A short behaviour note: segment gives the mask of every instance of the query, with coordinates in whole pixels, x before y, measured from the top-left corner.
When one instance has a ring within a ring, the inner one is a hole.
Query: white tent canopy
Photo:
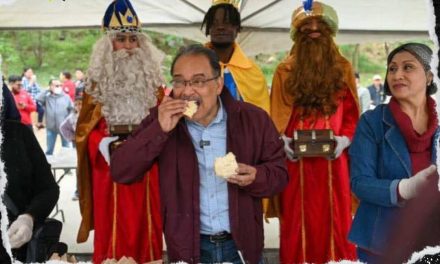
[[[392,41],[402,39],[427,38],[432,15],[429,0],[367,0],[363,1],[341,0],[320,0],[335,8],[339,17],[339,32],[336,39],[338,43],[356,43],[386,41]],[[73,28],[100,26],[103,14],[111,0],[0,0],[0,30],[11,29]],[[288,34],[292,11],[301,4],[302,0],[241,0],[241,12],[243,29],[239,37],[239,41],[246,52],[252,54],[282,50],[288,50],[292,44]],[[210,6],[211,0],[130,0],[144,26],[155,31],[177,35],[203,42],[207,39],[199,28],[205,12]]]

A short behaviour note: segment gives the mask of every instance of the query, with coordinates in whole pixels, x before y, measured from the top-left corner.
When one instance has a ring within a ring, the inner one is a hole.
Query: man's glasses
[[[176,79],[172,80],[171,83],[174,89],[182,89],[186,87],[188,85],[191,87],[197,88],[201,88],[204,87],[207,82],[214,80],[215,80],[220,77],[219,76],[215,76],[215,77],[207,79],[201,77],[199,78],[195,78],[190,80],[186,80]]]

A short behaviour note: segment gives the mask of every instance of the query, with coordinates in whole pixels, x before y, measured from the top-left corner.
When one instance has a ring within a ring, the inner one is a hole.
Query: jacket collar
[[[385,125],[389,127],[385,134],[385,139],[390,145],[393,150],[400,159],[400,160],[408,174],[408,175],[412,175],[412,170],[409,152],[408,152],[403,136],[400,131],[394,118],[388,106],[389,105],[379,105],[379,107],[383,107],[383,121]],[[437,149],[439,145],[440,137],[440,125],[434,134],[433,139],[432,146],[431,161],[436,165],[437,157]]]
[[[220,97],[221,99],[226,112],[228,115],[239,111],[240,107],[240,105],[237,100],[234,99],[226,87],[227,86],[224,86],[220,95]]]
[[[399,159],[400,162],[404,168],[408,176],[412,176],[412,171],[410,155],[406,146],[405,140],[404,139],[388,106],[389,105],[381,105],[378,107],[382,107],[383,111],[383,117],[382,119],[385,125],[385,132],[385,139],[395,154]]]

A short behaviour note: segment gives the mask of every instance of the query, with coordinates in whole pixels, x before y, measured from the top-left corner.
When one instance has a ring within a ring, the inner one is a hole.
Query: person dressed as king
[[[93,263],[100,263],[106,259],[119,259],[123,257],[131,257],[139,263],[162,259],[162,230],[158,184],[157,167],[153,166],[148,172],[149,176],[131,185],[121,185],[113,182],[109,170],[109,143],[116,139],[110,146],[116,146],[134,130],[144,117],[149,114],[149,109],[157,104],[156,96],[158,89],[163,83],[160,67],[163,55],[152,43],[146,34],[140,32],[141,25],[134,9],[128,0],[115,0],[108,7],[105,13],[102,26],[105,33],[94,46],[91,56],[82,108],[78,117],[76,135],[78,162],[78,183],[80,210],[82,219],[77,238],[77,242],[84,242],[88,239],[90,231],[94,229],[94,244]]]

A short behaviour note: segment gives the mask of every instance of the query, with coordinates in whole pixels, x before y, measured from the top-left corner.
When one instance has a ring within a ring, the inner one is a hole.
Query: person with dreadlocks
[[[329,261],[347,259],[352,260],[356,258],[354,245],[348,242],[347,237],[351,224],[351,195],[349,181],[348,157],[345,150],[350,144],[359,116],[356,88],[352,66],[340,53],[332,37],[336,34],[338,26],[337,14],[333,8],[320,2],[307,1],[293,12],[291,30],[291,37],[294,43],[289,56],[277,67],[273,80],[271,96],[271,115],[277,128],[285,143],[286,160],[290,177],[290,181],[287,187],[280,195],[280,263],[325,263]],[[295,130],[332,129],[336,143],[334,158],[314,157],[307,157],[296,159],[290,146]]]
[[[138,264],[162,259],[162,228],[160,210],[157,169],[154,165],[148,173],[149,177],[130,185],[121,185],[113,182],[109,170],[109,143],[118,136],[123,139],[131,133],[157,102],[156,94],[163,81],[160,68],[163,55],[152,43],[148,36],[140,32],[140,23],[134,9],[128,0],[115,0],[109,6],[103,18],[103,28],[106,34],[97,41],[91,55],[82,107],[77,121],[76,138],[78,158],[78,187],[80,208],[82,219],[77,239],[78,242],[86,242],[90,231],[94,229],[94,242],[93,263],[100,263],[106,259],[119,259],[123,257],[132,257]],[[123,141],[117,141],[111,146],[116,146]]]
[[[269,94],[265,78],[260,68],[251,60],[245,55],[236,40],[237,36],[241,29],[241,20],[238,8],[239,1],[235,0],[214,0],[213,4],[207,12],[203,20],[201,29],[205,28],[205,35],[210,37],[210,41],[205,46],[214,50],[220,59],[224,81],[226,87],[233,98],[253,104],[261,108],[267,112],[270,110],[270,103]]]

